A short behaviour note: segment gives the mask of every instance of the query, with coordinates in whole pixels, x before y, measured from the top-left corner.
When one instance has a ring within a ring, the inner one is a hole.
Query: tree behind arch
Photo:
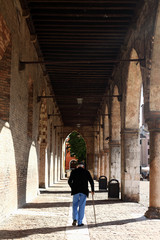
[[[69,143],[68,147],[70,150],[70,152],[71,156],[75,156],[78,160],[79,162],[83,160],[87,161],[86,160],[86,145],[84,140],[82,136],[77,132],[73,132],[69,135],[69,139],[68,142]]]

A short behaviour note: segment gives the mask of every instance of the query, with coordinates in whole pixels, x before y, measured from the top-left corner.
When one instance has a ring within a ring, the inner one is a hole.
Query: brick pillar
[[[55,170],[54,174],[55,176],[55,184],[58,180],[58,134],[56,129],[55,140]]]
[[[100,154],[100,176],[104,176],[105,174],[105,155],[104,151],[101,151]]]
[[[58,132],[57,145],[58,145],[57,148],[58,146],[57,151],[57,158],[58,156],[57,161],[57,178],[59,182],[60,179],[60,175],[61,167],[60,166],[61,162],[60,149],[60,137]]]
[[[53,134],[53,183],[57,182],[56,181],[56,176],[55,174],[56,170],[55,172],[56,164],[56,130],[54,127]]]
[[[148,210],[145,214],[146,217],[151,218],[156,218],[160,219],[160,120],[158,119],[156,119],[154,120],[148,124],[150,133],[150,193],[149,206]]]
[[[121,177],[121,153],[120,142],[116,140],[113,140],[109,142],[110,152],[110,174],[109,179],[117,179],[120,183]]]
[[[98,161],[97,168],[97,181],[99,179],[100,175],[100,154],[97,154]]]
[[[98,176],[97,178],[98,174],[98,157],[96,153],[94,156],[94,179],[98,179]]]
[[[39,187],[44,188],[45,188],[47,183],[46,182],[46,178],[47,168],[46,164],[47,166],[46,155],[46,150],[47,144],[45,143],[41,143],[40,146],[40,158],[39,173]]]
[[[122,165],[121,170],[122,168],[121,175],[121,184],[122,200],[125,201],[129,201],[138,202],[139,200],[139,193],[140,173],[140,149],[139,130],[137,129],[124,129],[122,132]]]
[[[102,159],[103,155],[102,152],[100,152],[99,157],[100,164],[100,168],[99,175],[102,176],[103,174],[103,164]]]
[[[109,179],[109,149],[105,149],[104,152],[104,174],[107,178],[107,182]]]

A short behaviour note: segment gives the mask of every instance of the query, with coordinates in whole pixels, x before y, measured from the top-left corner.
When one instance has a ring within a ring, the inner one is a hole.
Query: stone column
[[[121,153],[120,142],[116,140],[113,140],[109,142],[110,152],[110,173],[109,180],[113,179],[117,179],[120,183],[121,179]]]
[[[98,156],[98,160],[97,171],[97,180],[99,180],[100,174],[100,154],[98,154],[97,158]]]
[[[56,181],[56,174],[55,176],[56,169],[55,171],[56,165],[56,130],[54,127],[53,134],[53,183],[57,182]]]
[[[40,158],[39,173],[39,187],[41,188],[45,188],[46,186],[46,171],[47,173],[46,168],[47,168],[46,163],[46,150],[47,144],[45,143],[41,143],[40,146]]]
[[[122,153],[121,158],[122,162],[121,175],[121,184],[122,200],[124,201],[128,201],[139,202],[139,193],[140,173],[140,144],[139,133],[139,129],[123,129],[122,132],[122,147],[121,151]]]
[[[60,179],[60,177],[61,173],[60,175],[61,171],[61,160],[60,145],[60,136],[59,135],[61,134],[58,133],[57,139],[58,137],[57,142],[57,179],[59,182]]]
[[[100,176],[104,175],[103,174],[103,152],[101,151],[99,155],[100,155]]]
[[[146,217],[151,218],[160,218],[160,118],[158,119],[154,119],[150,122],[148,124],[150,135],[150,193],[149,206],[148,210],[145,214]]]
[[[107,178],[107,182],[109,179],[109,149],[110,148],[104,150],[104,162],[105,160],[104,165],[104,174]]]
[[[51,152],[49,161],[48,172],[48,178],[49,186],[52,186],[53,184],[53,153]]]
[[[58,159],[59,155],[57,154],[59,154],[58,149],[58,133],[56,130],[56,140],[55,138],[56,144],[56,148],[55,161],[55,181],[58,182],[58,173],[59,169],[57,168],[59,168],[59,164]]]
[[[102,174],[104,177],[105,173],[105,154],[103,150],[102,157]]]
[[[57,170],[58,166],[57,168],[58,164],[58,148],[57,135],[57,131],[55,128],[54,137],[54,183],[56,183],[58,179],[57,178]]]
[[[98,157],[96,153],[94,156],[94,179],[98,180]]]
[[[62,137],[61,139],[61,144],[60,148],[61,156],[61,179],[64,179],[65,177],[65,162],[64,157],[65,159],[65,154],[63,146],[64,141]]]

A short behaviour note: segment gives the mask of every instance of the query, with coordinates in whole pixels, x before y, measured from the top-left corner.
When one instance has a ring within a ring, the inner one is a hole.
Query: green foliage
[[[71,156],[75,156],[78,160],[79,162],[83,160],[87,161],[86,160],[86,145],[84,140],[81,135],[80,136],[78,132],[72,132],[69,136],[69,142],[68,140],[69,145],[68,147],[70,148],[70,152]]]

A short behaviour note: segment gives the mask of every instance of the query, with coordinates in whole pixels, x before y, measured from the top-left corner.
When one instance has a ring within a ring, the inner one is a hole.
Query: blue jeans
[[[86,200],[87,196],[86,195],[82,193],[78,193],[78,194],[73,195],[73,220],[77,220],[78,221],[78,225],[82,224],[82,221],[84,217],[85,208]]]

